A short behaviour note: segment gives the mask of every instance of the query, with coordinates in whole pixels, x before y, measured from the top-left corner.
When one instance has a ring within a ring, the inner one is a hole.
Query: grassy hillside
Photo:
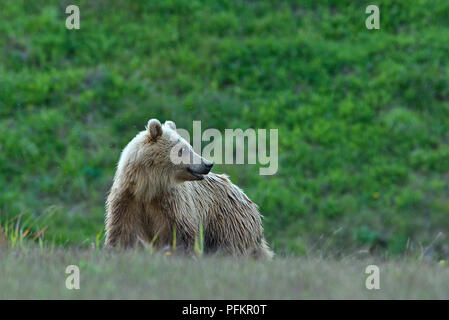
[[[448,258],[449,247],[444,236],[449,230],[449,145],[449,4],[446,0],[378,1],[381,11],[381,30],[366,30],[366,1],[207,1],[185,0],[127,1],[123,0],[75,1],[81,12],[81,30],[65,29],[65,7],[74,1],[6,0],[0,3],[0,204],[2,225],[15,223],[10,218],[22,213],[21,223],[33,233],[47,226],[44,238],[58,244],[87,245],[102,229],[105,196],[110,186],[120,151],[149,118],[172,119],[180,127],[191,128],[193,120],[201,120],[204,128],[279,128],[279,172],[274,176],[259,176],[257,166],[215,166],[214,172],[226,172],[260,207],[265,219],[267,238],[278,252],[305,254],[312,246],[338,253],[364,248],[395,254],[422,247],[426,255],[436,259]]]

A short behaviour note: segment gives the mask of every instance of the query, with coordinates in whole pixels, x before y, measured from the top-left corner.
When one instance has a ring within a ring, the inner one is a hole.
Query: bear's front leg
[[[141,213],[138,203],[132,193],[126,190],[120,191],[117,189],[113,189],[108,197],[106,205],[107,209],[106,220],[106,232],[105,247],[113,247],[128,248],[133,247],[138,243],[141,232]]]

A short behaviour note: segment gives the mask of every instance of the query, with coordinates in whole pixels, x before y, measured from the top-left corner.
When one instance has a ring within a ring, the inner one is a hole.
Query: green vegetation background
[[[35,231],[46,227],[45,237],[58,244],[87,246],[103,226],[104,203],[121,149],[152,118],[175,120],[178,127],[191,128],[193,120],[202,120],[203,128],[279,128],[279,170],[276,176],[259,176],[257,166],[215,166],[215,172],[226,172],[261,208],[268,240],[277,252],[305,254],[314,247],[343,252],[365,248],[393,254],[432,244],[431,255],[440,258],[449,254],[449,247],[443,235],[449,230],[449,145],[449,2],[445,0],[377,1],[381,11],[381,30],[367,30],[365,8],[372,1],[198,1],[194,0],[120,1],[43,1],[8,0],[0,2],[0,205],[2,222],[23,213],[22,221]],[[81,13],[81,30],[65,29],[65,7],[70,4],[79,5]]]

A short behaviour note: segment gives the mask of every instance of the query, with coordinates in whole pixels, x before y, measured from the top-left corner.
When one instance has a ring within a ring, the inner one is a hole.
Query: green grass
[[[0,206],[2,221],[21,214],[31,222],[33,233],[46,227],[45,239],[60,246],[89,246],[102,229],[105,199],[122,148],[150,118],[171,119],[180,127],[190,128],[193,120],[202,120],[203,128],[279,128],[279,173],[274,176],[259,176],[257,166],[216,166],[214,172],[226,172],[260,207],[266,218],[264,222],[267,238],[276,251],[304,255],[315,246],[344,254],[361,248],[391,255],[404,253],[411,247],[432,246],[429,256],[436,261],[448,258],[449,250],[444,236],[431,243],[441,231],[445,235],[449,229],[449,185],[448,172],[449,150],[449,4],[446,0],[378,1],[381,12],[381,31],[368,31],[365,27],[365,1],[206,1],[188,0],[170,1],[80,0],[81,30],[71,32],[65,28],[65,8],[71,1],[45,1],[5,0],[0,5]]]
[[[196,259],[151,254],[146,251],[131,251],[112,254],[104,251],[45,249],[26,247],[19,250],[0,250],[0,299],[198,299],[449,299],[449,268],[443,265],[410,259],[384,261],[360,256],[353,256],[338,260],[330,258],[302,258],[286,257],[263,263],[252,260],[211,257]],[[366,277],[365,268],[373,263],[380,267],[380,290],[368,290],[365,286]],[[80,272],[80,290],[68,290],[65,285],[68,276],[65,272],[67,265],[78,265]]]

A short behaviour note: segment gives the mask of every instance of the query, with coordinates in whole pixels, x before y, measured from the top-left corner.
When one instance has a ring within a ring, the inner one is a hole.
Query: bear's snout
[[[195,177],[196,180],[200,180],[204,179],[204,175],[208,174],[213,166],[213,162],[208,161],[204,159],[203,159],[200,164],[190,165],[187,169],[188,172]]]
[[[208,174],[213,166],[213,162],[207,161],[206,159],[206,162],[203,162],[204,167],[209,171],[207,172]]]

